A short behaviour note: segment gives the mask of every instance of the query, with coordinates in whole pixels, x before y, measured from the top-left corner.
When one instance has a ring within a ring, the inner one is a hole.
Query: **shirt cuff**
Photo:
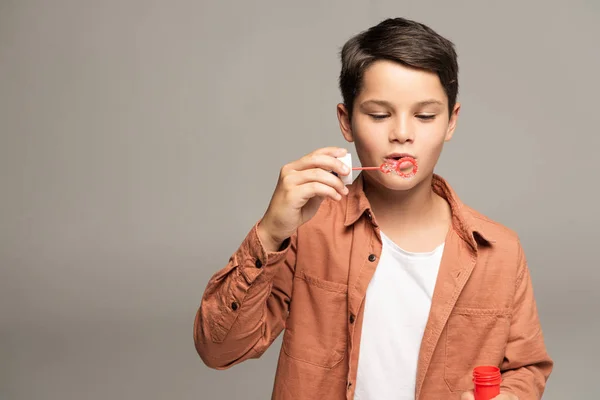
[[[252,284],[261,274],[266,274],[270,276],[274,275],[274,271],[270,267],[279,263],[285,258],[290,246],[291,242],[290,238],[286,239],[282,244],[279,250],[274,252],[267,251],[261,241],[258,232],[258,227],[260,220],[251,229],[243,243],[236,257],[236,264],[240,272],[248,284]]]

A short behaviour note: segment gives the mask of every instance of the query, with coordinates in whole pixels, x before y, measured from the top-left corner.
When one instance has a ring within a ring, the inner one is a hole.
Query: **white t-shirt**
[[[412,253],[403,250],[381,232],[383,246],[381,256],[375,272],[367,290],[359,356],[355,395],[354,400],[414,400],[417,368],[420,347],[424,331],[428,318],[433,294],[444,246],[443,243],[430,253]]]

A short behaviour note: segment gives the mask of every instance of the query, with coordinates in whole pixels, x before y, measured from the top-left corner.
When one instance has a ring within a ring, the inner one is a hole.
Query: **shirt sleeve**
[[[194,321],[194,339],[196,350],[205,364],[213,369],[226,369],[247,359],[260,357],[282,331],[288,314],[296,259],[296,233],[286,240],[277,252],[268,252],[262,244],[259,237],[256,223],[238,248],[230,258],[227,265],[212,276],[207,285]]]
[[[553,368],[553,362],[547,353],[536,306],[530,273],[522,247],[519,242],[518,269],[512,319],[509,338],[506,349],[504,361],[501,368],[503,381],[500,390],[518,395],[519,399],[526,400],[541,399],[547,381]]]

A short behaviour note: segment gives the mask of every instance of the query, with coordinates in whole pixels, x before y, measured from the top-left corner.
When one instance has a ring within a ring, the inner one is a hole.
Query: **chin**
[[[389,190],[400,191],[407,191],[412,189],[420,184],[423,180],[423,176],[419,173],[409,178],[405,178],[392,173],[388,175],[384,175],[379,172],[379,176],[375,177],[371,176],[370,179],[372,181],[376,181],[378,185],[383,187]]]

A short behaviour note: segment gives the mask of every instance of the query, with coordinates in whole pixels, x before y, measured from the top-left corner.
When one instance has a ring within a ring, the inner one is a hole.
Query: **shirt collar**
[[[476,251],[478,244],[486,243],[494,243],[494,239],[485,228],[479,219],[469,212],[449,184],[440,176],[434,173],[432,181],[432,189],[450,204],[452,215],[452,225],[457,234]],[[346,209],[344,225],[347,226],[353,225],[365,212],[371,217],[371,206],[363,190],[364,184],[363,174],[360,174],[349,188],[349,193],[347,197]]]

